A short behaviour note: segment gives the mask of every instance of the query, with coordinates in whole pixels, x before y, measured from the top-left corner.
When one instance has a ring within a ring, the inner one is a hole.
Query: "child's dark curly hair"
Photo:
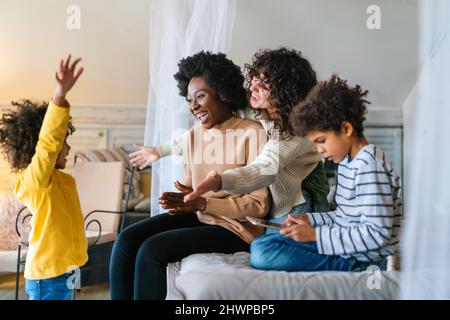
[[[173,76],[177,81],[180,95],[186,98],[188,91],[188,84],[193,77],[202,77],[207,85],[216,93],[220,100],[229,104],[232,112],[247,108],[248,102],[246,92],[244,86],[244,77],[239,66],[236,65],[222,53],[214,53],[201,51],[201,52],[181,60],[178,65],[179,71]]]
[[[266,49],[255,54],[252,59],[252,64],[245,64],[247,87],[249,89],[253,77],[260,78],[261,72],[264,76],[263,84],[267,84],[270,92],[271,97],[275,98],[278,107],[274,117],[275,127],[280,130],[280,135],[286,137],[294,134],[291,126],[289,122],[289,115],[294,105],[295,105],[304,99],[317,82],[317,76],[310,63],[307,59],[303,57],[301,51],[291,50],[283,47],[276,50]]]
[[[370,104],[370,102],[364,99],[369,91],[362,91],[360,86],[349,87],[346,80],[340,79],[337,75],[333,75],[328,81],[321,82],[314,87],[309,94],[306,99],[294,107],[291,116],[291,124],[296,134],[303,137],[313,130],[326,131],[332,131],[339,132],[344,121],[351,123],[355,130],[358,137],[363,137],[363,124],[367,110],[366,104]]]
[[[0,145],[7,161],[9,162],[12,169],[15,172],[25,169],[29,165],[34,154],[43,120],[49,103],[40,103],[27,100],[22,101],[12,102],[13,106],[17,107],[17,110],[9,110],[3,114],[0,120]],[[69,121],[68,133],[71,134],[76,130]]]

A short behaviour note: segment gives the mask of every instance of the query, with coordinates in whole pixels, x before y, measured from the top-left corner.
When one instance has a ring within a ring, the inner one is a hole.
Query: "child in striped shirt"
[[[335,200],[337,207],[336,211],[307,213],[295,217],[290,215],[284,222],[280,234],[267,234],[259,237],[252,242],[250,259],[253,267],[268,270],[304,271],[336,270],[341,271],[351,271],[364,270],[370,265],[377,265],[382,269],[386,269],[386,258],[397,250],[401,217],[401,192],[400,181],[386,155],[380,147],[368,143],[363,134],[363,124],[367,101],[363,98],[368,94],[358,86],[353,88],[348,86],[347,82],[334,75],[330,80],[320,83],[313,88],[305,100],[293,108],[290,121],[297,135],[306,136],[314,143],[324,158],[339,164],[337,172],[337,183]]]

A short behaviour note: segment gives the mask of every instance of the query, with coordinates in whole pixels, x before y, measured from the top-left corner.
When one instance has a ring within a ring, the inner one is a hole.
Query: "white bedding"
[[[239,252],[232,255],[218,254],[195,254],[185,258],[180,262],[169,264],[167,271],[168,291],[166,299],[181,299],[194,300],[198,299],[225,300],[244,300],[248,299],[261,300],[268,299],[272,300],[303,299],[396,299],[398,290],[399,272],[395,271],[359,272],[297,272],[263,271],[250,268],[247,252]]]

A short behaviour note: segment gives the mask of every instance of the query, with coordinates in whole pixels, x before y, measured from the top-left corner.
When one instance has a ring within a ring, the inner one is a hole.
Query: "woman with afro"
[[[244,84],[244,78],[239,68],[223,54],[214,54],[207,52],[201,52],[180,61],[179,70],[175,75],[180,94],[187,99],[189,111],[201,122],[184,135],[184,153],[185,168],[183,183],[176,182],[175,186],[181,192],[166,192],[161,195],[160,202],[163,208],[168,209],[168,213],[155,216],[130,226],[121,232],[114,245],[110,266],[111,299],[164,299],[166,295],[166,268],[168,263],[179,261],[193,253],[234,253],[240,251],[249,251],[251,241],[264,231],[246,221],[245,216],[263,218],[268,213],[270,206],[270,194],[268,188],[263,187],[234,196],[223,192],[211,192],[194,200],[187,205],[183,201],[183,197],[205,179],[210,170],[222,173],[228,169],[240,168],[254,161],[267,140],[266,132],[258,122],[238,117],[235,113],[246,108],[247,100]]]

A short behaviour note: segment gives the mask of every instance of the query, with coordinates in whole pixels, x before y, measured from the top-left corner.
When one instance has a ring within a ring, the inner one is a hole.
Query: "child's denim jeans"
[[[371,265],[375,265],[382,270],[386,270],[386,259],[372,263],[360,262],[352,258],[345,259],[338,255],[323,255],[318,253],[316,242],[302,243],[291,239],[283,235],[275,233],[261,235],[252,242],[250,252],[250,259],[251,265],[255,268],[265,270],[296,271],[362,271]]]
[[[294,206],[288,214],[293,216],[297,216],[302,213],[310,212],[314,212],[313,205],[313,200],[309,192],[303,189],[302,191],[305,202],[296,206]],[[275,217],[269,216],[269,221],[276,223],[282,223],[286,218],[287,220],[287,215],[284,215],[280,217]],[[266,228],[265,234],[275,233],[278,234],[279,232],[278,230],[271,228]]]
[[[69,272],[57,277],[48,279],[36,280],[25,280],[25,291],[28,296],[30,300],[73,300],[73,289],[69,288],[70,277],[75,273],[73,272]]]

